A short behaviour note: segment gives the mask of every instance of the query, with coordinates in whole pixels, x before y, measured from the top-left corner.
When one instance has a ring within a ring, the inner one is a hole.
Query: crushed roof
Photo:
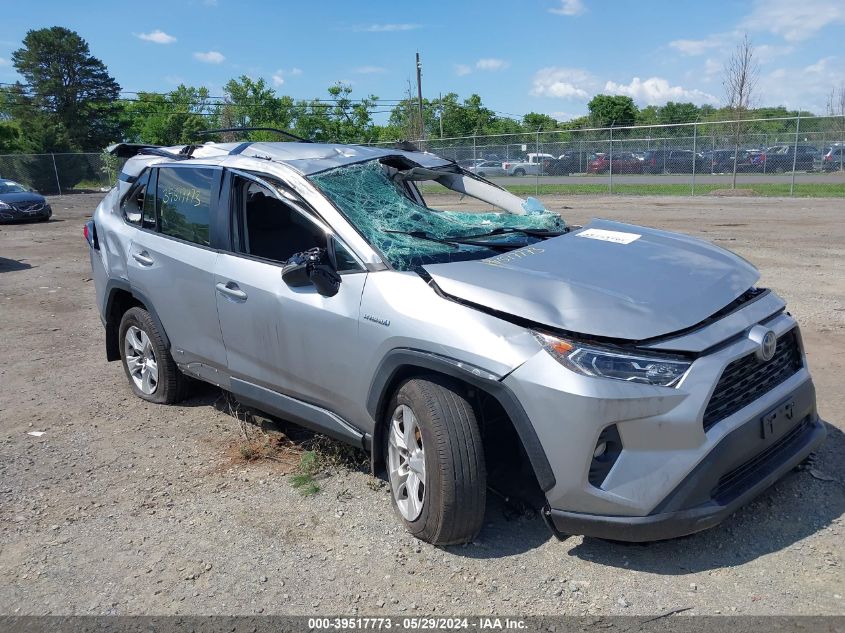
[[[271,142],[254,142],[250,143],[207,143],[195,149],[191,157],[200,159],[231,155],[234,150],[240,156],[267,159],[289,165],[304,175],[310,175],[334,168],[390,156],[402,155],[420,166],[431,168],[447,165],[452,162],[427,152],[411,152],[390,148],[354,145],[320,143]],[[168,148],[175,153],[182,147]]]

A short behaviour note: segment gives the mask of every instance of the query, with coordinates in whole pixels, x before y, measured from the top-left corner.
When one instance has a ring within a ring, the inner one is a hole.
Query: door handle
[[[150,257],[147,251],[143,251],[139,253],[133,253],[133,258],[139,263],[145,266],[150,266],[154,264],[154,260]]]
[[[245,301],[248,297],[247,293],[241,290],[236,283],[230,281],[227,283],[217,283],[216,288],[219,292],[231,298],[241,301]]]

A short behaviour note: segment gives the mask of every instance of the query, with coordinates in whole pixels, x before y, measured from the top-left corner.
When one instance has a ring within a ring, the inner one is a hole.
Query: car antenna
[[[233,132],[271,131],[299,142],[310,143],[314,142],[286,131],[271,127],[232,127],[230,128],[225,128],[208,130],[196,132],[197,135],[209,135],[218,133]]]

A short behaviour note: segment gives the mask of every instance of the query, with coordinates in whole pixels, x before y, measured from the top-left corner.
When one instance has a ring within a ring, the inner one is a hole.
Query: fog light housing
[[[588,479],[589,483],[594,486],[600,488],[622,451],[622,442],[616,425],[611,425],[602,430],[594,448],[592,460],[590,464]]]

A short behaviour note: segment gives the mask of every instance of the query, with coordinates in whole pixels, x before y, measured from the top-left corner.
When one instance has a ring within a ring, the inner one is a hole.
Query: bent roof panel
[[[450,164],[450,162],[433,154],[422,152],[408,152],[396,149],[355,145],[311,143],[271,142],[254,142],[245,147],[239,154],[246,157],[266,158],[289,165],[304,175],[309,175],[334,168],[393,155],[401,155],[424,167],[436,167]],[[198,159],[226,156],[244,143],[216,143],[203,145],[194,151],[193,157]]]

